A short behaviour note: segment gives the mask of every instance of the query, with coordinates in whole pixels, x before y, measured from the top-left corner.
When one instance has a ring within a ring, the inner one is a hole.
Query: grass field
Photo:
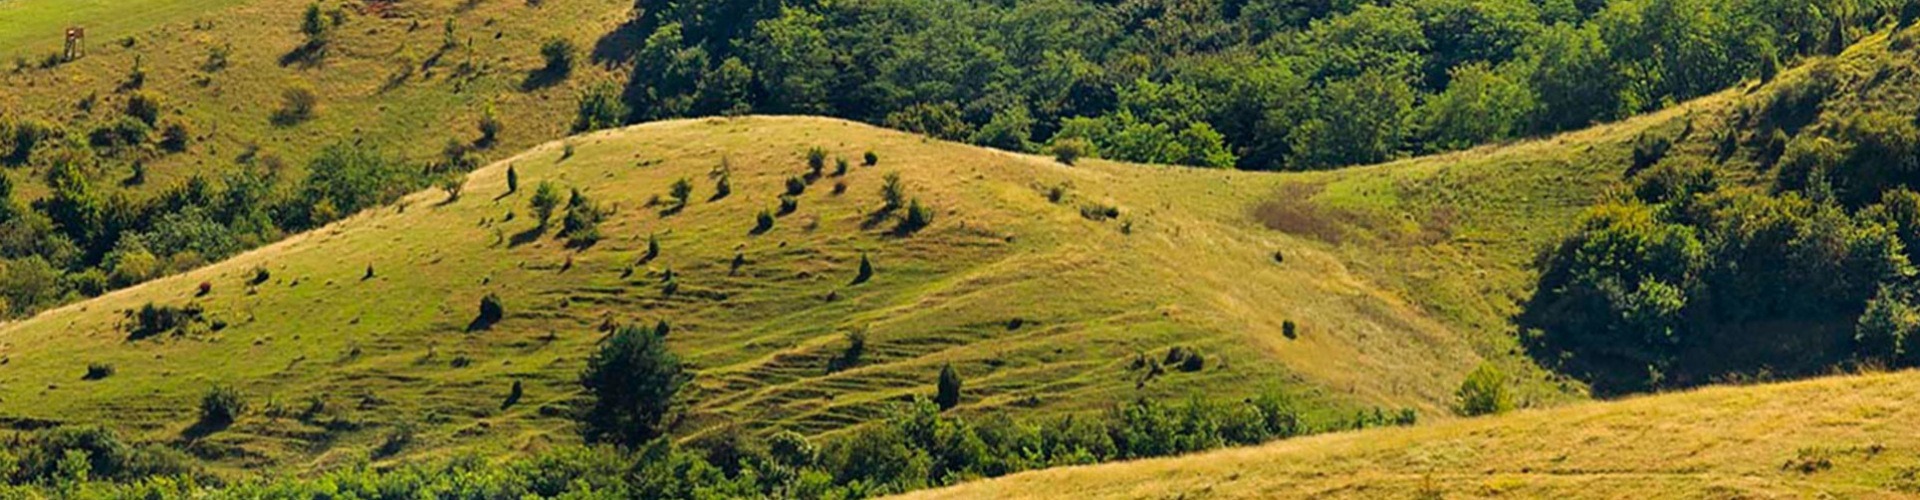
[[[1920,386],[1920,375],[1903,372],[1831,378],[1767,386],[1723,387],[1443,423],[1413,428],[1365,431],[1303,438],[1269,445],[1174,458],[1038,471],[914,494],[907,498],[1057,498],[1065,496],[1108,498],[1546,498],[1895,498],[1920,493],[1920,448],[1908,438],[1920,430],[1920,413],[1909,403]]]
[[[60,1],[11,0],[0,3],[0,55],[10,63],[14,58],[26,58],[37,64],[46,54],[56,53],[63,48],[65,27],[74,26],[84,27],[89,37],[89,49],[103,48],[116,40],[155,28],[200,18],[209,17],[225,8],[240,4],[245,0],[64,0]]]

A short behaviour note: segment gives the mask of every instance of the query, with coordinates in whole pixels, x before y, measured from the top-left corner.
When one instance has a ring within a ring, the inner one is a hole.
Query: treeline
[[[1547,255],[1538,288],[1521,319],[1537,355],[1589,379],[1599,393],[1619,393],[1742,379],[1817,375],[1845,366],[1920,367],[1920,284],[1913,279],[1920,252],[1920,133],[1910,98],[1869,93],[1863,86],[1913,84],[1910,77],[1883,82],[1888,73],[1848,75],[1842,61],[1828,60],[1756,97],[1720,132],[1697,131],[1690,120],[1682,130],[1651,131],[1633,145],[1633,190],[1590,211],[1578,231]],[[1728,181],[1723,163],[1744,158],[1773,176],[1761,190]],[[1907,29],[1890,42],[1899,57],[1910,55],[1920,34]],[[1665,154],[1688,141],[1713,153]]]
[[[629,122],[695,115],[748,113],[828,114],[1016,151],[1052,149],[1122,160],[1252,169],[1314,169],[1365,163],[1586,126],[1721,90],[1749,77],[1770,78],[1784,64],[1806,54],[1834,53],[1895,15],[1912,18],[1915,6],[1896,0],[1413,0],[1409,1],[1189,0],[962,2],[931,0],[680,2],[637,0],[632,21],[597,44],[593,56],[602,63],[632,65],[631,78],[622,92],[607,87],[584,95],[579,125],[597,128],[617,114]]]

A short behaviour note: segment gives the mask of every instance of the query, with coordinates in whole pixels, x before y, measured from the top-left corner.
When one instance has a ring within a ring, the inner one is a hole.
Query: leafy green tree
[[[1561,24],[1547,27],[1520,48],[1519,57],[1530,70],[1527,80],[1539,102],[1538,129],[1543,131],[1568,130],[1583,127],[1599,120],[1611,119],[1619,114],[1624,106],[1619,97],[1622,91],[1607,44],[1601,40],[1596,30],[1567,24]]]
[[[551,218],[554,211],[559,207],[560,199],[557,189],[551,182],[543,181],[537,185],[536,190],[530,201],[530,206],[534,211],[543,227]]]
[[[1408,132],[1407,121],[1414,99],[1414,90],[1401,78],[1379,71],[1369,71],[1354,79],[1337,81],[1327,84],[1312,103],[1310,117],[1292,135],[1290,167],[1300,169],[1318,169],[1354,164],[1377,163],[1393,158],[1400,152]]]
[[[971,143],[1016,152],[1024,152],[1032,150],[1031,131],[1034,121],[1025,106],[1011,106],[994,114],[992,120],[972,134]]]
[[[748,59],[760,73],[758,81],[768,111],[779,113],[816,114],[827,112],[827,95],[835,77],[833,63],[834,53],[822,28],[825,21],[821,14],[800,8],[786,6],[779,17],[760,21],[754,25],[753,37],[744,49]]]
[[[605,84],[598,84],[588,88],[579,98],[575,119],[571,129],[575,132],[582,132],[619,126],[624,122],[629,112],[612,86]]]
[[[1480,144],[1517,137],[1527,130],[1534,111],[1535,99],[1532,90],[1520,82],[1480,62],[1452,68],[1450,75],[1450,84],[1445,91],[1429,99],[1419,111],[1419,118],[1427,136],[1426,147],[1438,151],[1465,149]]]
[[[951,409],[959,404],[961,400],[962,380],[950,363],[943,366],[938,379],[936,396],[934,400],[941,410]]]
[[[1483,363],[1468,375],[1457,391],[1458,411],[1464,416],[1474,416],[1498,414],[1511,410],[1513,406],[1512,398],[1507,387],[1508,382],[1505,374],[1491,363]]]
[[[588,360],[579,381],[591,398],[590,406],[580,419],[587,441],[606,443],[627,447],[637,447],[660,436],[665,430],[662,425],[673,404],[673,398],[688,379],[677,357],[668,350],[664,339],[643,328],[627,325],[616,330]]]

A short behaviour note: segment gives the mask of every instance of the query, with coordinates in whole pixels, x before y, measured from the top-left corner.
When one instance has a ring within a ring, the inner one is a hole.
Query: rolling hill
[[[1429,208],[1421,198],[1314,216],[1351,239],[1326,240],[1267,229],[1257,216],[1261,203],[1293,203],[1302,185],[1381,200],[1376,191],[1475,175],[1487,153],[1335,173],[1279,175],[1140,166],[1088,160],[1070,167],[1046,159],[957,145],[838,120],[790,117],[668,121],[576,137],[535,148],[472,173],[456,201],[438,189],[215,264],[0,326],[0,397],[10,427],[104,423],[143,441],[172,442],[225,467],[307,469],[363,457],[390,428],[416,428],[422,453],[512,453],[575,440],[568,418],[582,361],[608,324],[670,322],[672,348],[698,370],[678,432],[688,435],[726,422],[823,434],[861,423],[902,398],[928,394],[941,365],[955,365],[968,381],[963,413],[1029,415],[1096,409],[1130,398],[1242,397],[1269,390],[1294,394],[1320,413],[1403,407],[1444,420],[1460,377],[1484,358],[1523,367],[1509,340],[1410,305],[1425,290],[1375,284],[1399,262],[1391,253],[1348,261],[1369,251],[1328,241],[1420,241],[1417,252],[1444,251],[1457,238],[1403,239],[1421,226],[1386,214]],[[596,245],[573,249],[534,219],[526,200],[542,181],[579,192],[610,212]],[[260,410],[210,436],[193,427],[196,401],[214,384],[239,388]],[[797,196],[797,209],[755,235],[757,213],[775,210],[787,183],[807,183],[806,151],[814,146],[853,163],[844,177],[829,170]],[[909,236],[894,231],[900,214],[881,214],[881,186],[892,173],[937,215],[931,227]],[[1175,345],[1205,354],[1205,366],[1148,379],[1135,358],[1160,356]],[[866,334],[867,353],[857,367],[828,373],[855,330]],[[488,293],[505,303],[505,319],[488,330],[467,331]],[[178,328],[142,331],[141,308],[185,312]],[[675,212],[658,205],[678,178],[694,184],[690,205]],[[337,418],[316,423],[284,418],[317,401]],[[1513,274],[1523,258],[1449,262]],[[1540,216],[1570,216],[1586,201],[1553,184],[1565,204]],[[1522,383],[1541,403],[1571,397],[1543,383]],[[869,283],[851,285],[863,254],[878,270]],[[514,381],[526,384],[525,400],[501,409]],[[1451,229],[1464,236],[1500,227],[1466,221]],[[1497,200],[1448,206],[1506,213]],[[111,377],[87,380],[94,364],[112,366]],[[644,260],[650,236],[659,238],[660,256]],[[732,194],[715,198],[722,168]],[[519,192],[506,193],[507,170],[517,174]]]

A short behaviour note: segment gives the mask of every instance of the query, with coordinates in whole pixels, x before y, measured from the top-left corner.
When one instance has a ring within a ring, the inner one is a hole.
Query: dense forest
[[[943,1],[939,0],[684,2],[639,0],[632,23],[603,41],[594,58],[612,65],[631,62],[632,76],[621,96],[629,123],[670,117],[736,113],[830,114],[1013,151],[1066,150],[1118,160],[1264,170],[1303,170],[1362,164],[1587,126],[1715,92],[1749,77],[1769,77],[1784,63],[1809,54],[1837,52],[1900,4],[1890,0],[1842,1],[1708,0],[1422,0],[1383,2],[1307,0]]]
[[[1735,114],[1721,119],[1688,119],[1680,129],[1652,131],[1636,140],[1627,170],[1631,188],[1589,211],[1578,231],[1544,255],[1539,286],[1520,321],[1543,362],[1591,380],[1597,394],[1611,394],[1730,381],[1819,375],[1840,367],[1906,367],[1920,365],[1920,285],[1914,279],[1920,255],[1920,140],[1911,66],[1867,71],[1850,68],[1843,60],[1827,59],[1748,98]],[[1887,41],[1894,57],[1910,57],[1919,41],[1913,31],[1902,31]]]

